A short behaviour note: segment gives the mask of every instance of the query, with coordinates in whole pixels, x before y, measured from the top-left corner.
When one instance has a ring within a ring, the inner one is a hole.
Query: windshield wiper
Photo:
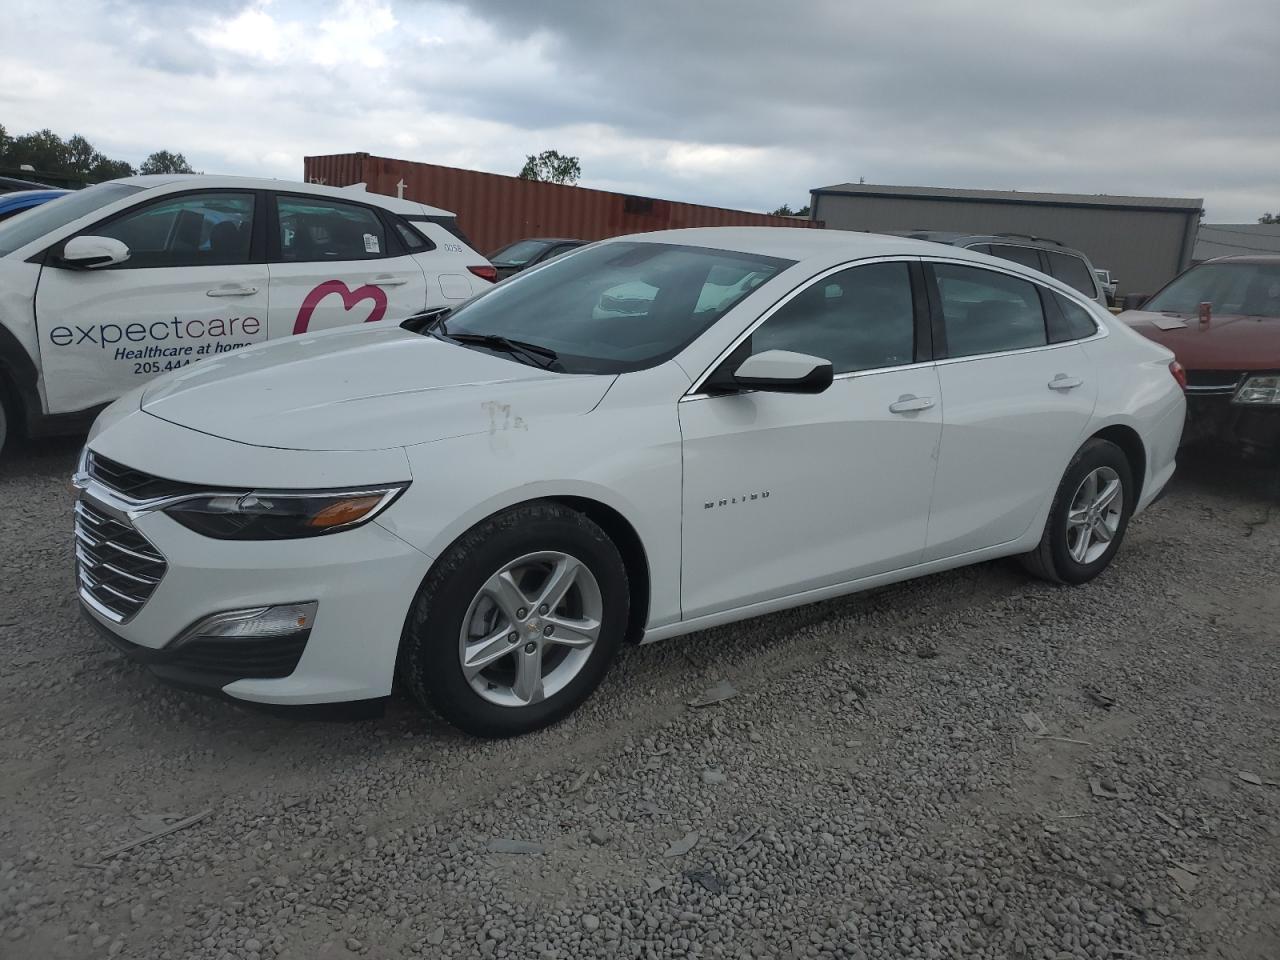
[[[547,370],[558,361],[558,353],[547,347],[494,334],[466,333],[449,333],[442,322],[439,326],[439,333],[459,343],[472,343],[509,353],[516,357],[520,357],[526,362]]]

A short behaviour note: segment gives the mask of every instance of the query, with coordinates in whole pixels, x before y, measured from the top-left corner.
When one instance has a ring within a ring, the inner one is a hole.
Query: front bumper
[[[1275,451],[1280,448],[1280,407],[1258,404],[1249,405],[1233,403],[1230,395],[1197,394],[1189,393],[1187,400],[1187,421],[1183,438],[1184,444],[1215,440],[1259,451]]]
[[[333,535],[297,540],[265,541],[221,541],[194,533],[158,511],[121,512],[109,493],[89,483],[80,495],[85,504],[99,511],[112,509],[164,558],[163,574],[142,603],[123,617],[113,616],[79,580],[82,610],[115,647],[169,683],[263,705],[288,706],[381,700],[390,694],[402,628],[413,597],[431,560],[375,522]],[[280,637],[176,641],[207,616],[229,610],[294,603],[304,599],[318,602],[310,628]]]

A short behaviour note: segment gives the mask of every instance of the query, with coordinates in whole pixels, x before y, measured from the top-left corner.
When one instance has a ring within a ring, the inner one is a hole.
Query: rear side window
[[[882,263],[849,268],[811,285],[783,306],[751,334],[752,354],[778,349],[804,353],[831,361],[835,374],[910,364],[914,359],[914,310],[908,268],[906,263]]]
[[[472,246],[471,242],[459,225],[456,216],[430,215],[422,215],[420,216],[409,216],[405,218],[411,222],[424,223],[433,223],[440,226],[467,246]]]
[[[1041,264],[1038,250],[1034,248],[1005,244],[992,244],[990,248],[991,255],[1037,270],[1041,270]]]
[[[1050,341],[1055,343],[1081,339],[1093,336],[1097,331],[1097,326],[1089,311],[1080,305],[1052,291],[1044,290],[1044,294],[1048,300],[1047,321]]]
[[[158,201],[130,211],[107,223],[89,228],[93,235],[118,239],[130,249],[128,261],[106,269],[125,269],[240,264],[249,262],[255,201],[254,194],[218,191],[183,195]]]
[[[1085,261],[1078,256],[1052,251],[1046,251],[1052,275],[1064,283],[1092,299],[1097,296],[1094,277]]]
[[[280,255],[285,262],[338,261],[370,259],[386,256],[388,249],[383,222],[374,211],[359,205],[313,197],[278,196],[276,200],[278,215]]]
[[[1036,286],[1027,281],[986,269],[948,264],[934,264],[933,268],[937,281],[944,319],[949,357],[963,357],[1047,345],[1045,318]]]
[[[412,253],[418,253],[434,249],[434,244],[422,234],[401,221],[395,220],[394,225],[397,234],[407,250]]]

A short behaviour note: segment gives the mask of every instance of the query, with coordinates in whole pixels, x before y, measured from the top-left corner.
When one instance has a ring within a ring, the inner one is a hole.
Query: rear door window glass
[[[285,262],[346,261],[379,258],[387,255],[388,249],[383,223],[374,211],[362,206],[314,197],[277,196],[276,200],[278,213],[280,256]]]
[[[962,357],[1042,346],[1047,343],[1045,319],[1036,286],[1025,280],[981,268],[939,263],[934,266],[944,317],[949,357]]]
[[[1066,297],[1045,289],[1043,294],[1051,300],[1047,316],[1050,341],[1055,343],[1082,339],[1094,335],[1097,331],[1096,323],[1087,309]]]

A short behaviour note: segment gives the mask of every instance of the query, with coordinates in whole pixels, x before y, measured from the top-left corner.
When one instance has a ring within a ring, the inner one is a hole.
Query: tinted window
[[[811,285],[783,306],[752,333],[752,354],[777,349],[800,352],[832,361],[835,374],[907,364],[914,361],[914,315],[908,268],[905,263],[885,263],[850,268]]]
[[[83,190],[71,193],[43,204],[22,217],[4,223],[0,228],[0,256],[4,256],[92,212],[140,191],[140,187],[120,183],[110,182],[89,187]]]
[[[1049,261],[1050,270],[1053,276],[1092,299],[1097,296],[1094,278],[1087,263],[1079,256],[1051,251],[1046,251]]]
[[[1047,318],[1051,343],[1081,339],[1094,335],[1097,331],[1096,323],[1087,309],[1071,300],[1051,291],[1044,290],[1044,294],[1051,300]]]
[[[522,240],[509,245],[494,253],[490,258],[492,263],[497,264],[516,266],[522,266],[528,264],[540,255],[548,246],[548,242],[543,240]]]
[[[960,357],[1040,346],[1047,343],[1045,321],[1036,287],[1030,282],[989,270],[945,264],[934,264],[944,317],[949,357]]]
[[[361,260],[385,256],[388,249],[382,221],[372,210],[358,205],[311,197],[279,196],[277,200],[281,259],[292,262]]]
[[[991,255],[1017,263],[1036,270],[1041,270],[1038,250],[1034,248],[1003,244],[992,244],[990,248]]]
[[[558,368],[571,372],[612,373],[649,367],[675,355],[743,298],[792,262],[781,259],[702,248],[656,243],[619,241],[582,249],[570,257],[559,258],[494,287],[458,308],[446,321],[445,336],[457,333],[493,334],[549,347],[561,355]]]
[[[1270,317],[1280,317],[1280,263],[1235,263],[1202,263],[1178,277],[1144,306],[1145,310],[1197,314],[1200,302],[1211,302],[1214,313]]]
[[[247,263],[250,255],[254,198],[253,194],[215,191],[206,193],[182,195],[143,206],[108,223],[90,228],[92,235],[116,238],[130,248],[130,258],[112,269],[194,266]]]
[[[419,252],[434,249],[434,245],[420,233],[404,223],[396,220],[395,225],[396,231],[406,248],[411,252]]]

